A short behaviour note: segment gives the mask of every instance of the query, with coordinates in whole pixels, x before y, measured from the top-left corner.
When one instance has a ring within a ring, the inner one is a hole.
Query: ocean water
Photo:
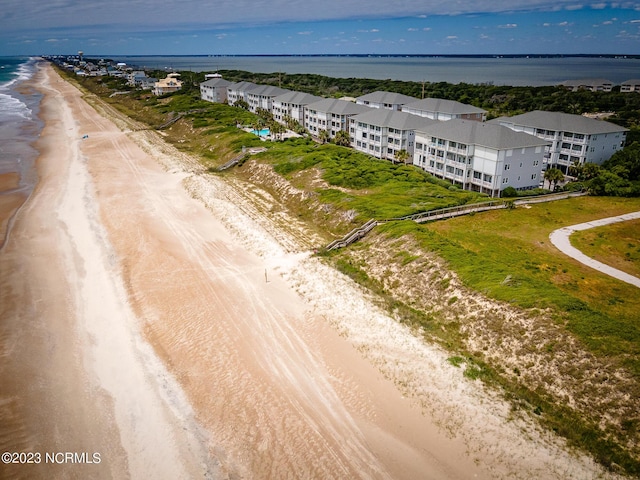
[[[38,116],[42,94],[25,85],[25,81],[31,78],[35,72],[37,60],[28,58],[0,57],[0,173],[17,172],[20,176],[20,189],[30,193],[35,183],[36,179],[34,164],[38,153],[33,144],[38,137],[43,127],[43,123]]]
[[[222,56],[122,56],[110,58],[135,66],[159,69],[169,69],[213,72],[217,70],[242,70],[259,73],[273,73],[277,72],[317,74],[340,78],[362,78],[399,80],[403,81],[465,83],[475,84],[486,83],[497,85],[526,86],[556,85],[566,80],[605,78],[616,84],[640,77],[640,59],[623,57],[589,57],[585,56],[563,57],[520,56],[516,57],[450,57],[414,56]]]

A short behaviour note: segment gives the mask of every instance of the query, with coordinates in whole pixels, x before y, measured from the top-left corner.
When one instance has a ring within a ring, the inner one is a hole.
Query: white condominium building
[[[351,117],[349,131],[351,142],[353,148],[381,159],[388,159],[395,162],[397,153],[402,150],[406,151],[410,156],[406,161],[410,162],[414,149],[415,130],[426,127],[436,121],[402,112],[388,109],[373,108],[368,111]]]
[[[215,103],[223,103],[227,101],[228,97],[228,88],[232,83],[221,78],[213,78],[200,84],[201,99],[207,101]]]
[[[323,129],[328,132],[330,138],[334,138],[337,132],[341,130],[349,132],[349,124],[348,120],[352,116],[368,111],[369,107],[358,105],[350,101],[328,98],[309,104],[305,109],[305,116],[304,127],[314,136],[318,136]]]
[[[589,163],[601,164],[624,146],[628,129],[609,122],[589,118],[579,115],[568,114],[559,112],[534,111],[511,117],[502,117],[488,122],[499,124],[508,127],[513,130],[528,133],[536,136],[549,142],[549,146],[546,150],[545,159],[546,166],[559,168],[566,173],[571,165]]]
[[[242,100],[248,104],[247,92],[257,87],[258,85],[251,82],[243,81],[241,82],[233,83],[227,87],[228,103],[231,105],[233,105],[238,101]]]
[[[544,149],[548,142],[531,135],[494,124],[456,119],[445,122],[437,122],[416,132],[413,164],[436,176],[448,180],[464,189],[486,193],[493,197],[499,197],[501,191],[510,186],[522,190],[535,188],[540,186],[544,153]]]
[[[306,106],[319,101],[323,98],[309,94],[295,91],[290,91],[274,98],[272,104],[272,113],[276,121],[285,124],[287,116],[304,126],[304,114]]]
[[[267,85],[259,85],[254,88],[246,91],[247,102],[249,105],[249,109],[254,113],[261,109],[271,112],[273,99],[285,93],[289,92],[289,90],[283,89],[275,86]]]

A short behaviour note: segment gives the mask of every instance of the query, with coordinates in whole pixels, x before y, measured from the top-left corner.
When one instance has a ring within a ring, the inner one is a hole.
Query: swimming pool
[[[270,130],[267,128],[259,130],[251,130],[251,133],[255,134],[253,135],[263,136],[267,136],[270,134]]]

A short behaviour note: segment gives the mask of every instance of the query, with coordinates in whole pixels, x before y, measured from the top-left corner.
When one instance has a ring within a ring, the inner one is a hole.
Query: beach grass
[[[640,199],[582,197],[510,210],[499,210],[421,225],[408,223],[384,225],[379,228],[391,237],[411,233],[426,251],[433,251],[443,258],[467,286],[492,298],[528,309],[552,309],[558,319],[596,355],[612,358],[617,358],[640,380],[640,298],[635,287],[601,274],[567,257],[550,244],[549,235],[553,230],[575,223],[640,210]]]

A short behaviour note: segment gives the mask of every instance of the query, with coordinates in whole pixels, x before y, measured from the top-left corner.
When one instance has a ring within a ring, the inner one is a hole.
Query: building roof
[[[283,89],[279,87],[268,85],[259,85],[254,88],[246,91],[248,95],[254,95],[270,97],[275,97],[284,94],[290,90]]]
[[[619,132],[623,132],[629,130],[625,128],[610,122],[589,118],[581,115],[569,114],[561,112],[552,112],[536,110],[511,117],[501,118],[499,123],[538,128],[553,131],[559,131],[585,134],[589,135]]]
[[[575,87],[588,86],[592,87],[595,86],[608,85],[612,85],[613,83],[612,81],[605,79],[601,79],[595,78],[597,79],[586,79],[568,80],[559,84],[567,87]]]
[[[486,113],[486,110],[470,105],[455,101],[436,98],[428,98],[420,100],[405,105],[406,108],[415,110],[419,110],[427,112],[438,112],[452,114],[469,114]]]
[[[246,91],[256,87],[257,85],[254,83],[246,81],[242,81],[240,82],[232,83],[232,84],[228,86],[228,89],[236,91]]]
[[[232,83],[228,81],[218,77],[219,78],[214,78],[201,83],[201,85],[204,85],[210,87],[228,87],[233,84]]]
[[[640,79],[631,79],[621,83],[621,85],[640,85]]]
[[[289,91],[272,99],[276,102],[287,103],[298,105],[306,105],[322,100],[322,97],[320,97],[306,93],[294,91]]]
[[[421,128],[425,128],[434,123],[440,123],[438,121],[400,111],[396,111],[385,109],[373,108],[369,111],[353,116],[353,120],[371,125],[394,128],[400,130],[416,130]]]
[[[505,150],[528,147],[549,145],[549,142],[529,134],[512,130],[499,124],[459,119],[454,119],[447,122],[437,122],[425,128],[418,131],[426,136],[440,138],[457,142],[469,145],[477,145],[491,148],[499,150]]]
[[[359,97],[355,100],[363,102],[367,101],[371,103],[390,104],[403,105],[411,102],[415,102],[417,99],[409,96],[397,93],[382,91],[377,91],[370,93],[366,94]]]
[[[368,111],[371,107],[360,105],[344,100],[327,98],[307,105],[307,109],[328,113],[344,115],[354,115]]]

